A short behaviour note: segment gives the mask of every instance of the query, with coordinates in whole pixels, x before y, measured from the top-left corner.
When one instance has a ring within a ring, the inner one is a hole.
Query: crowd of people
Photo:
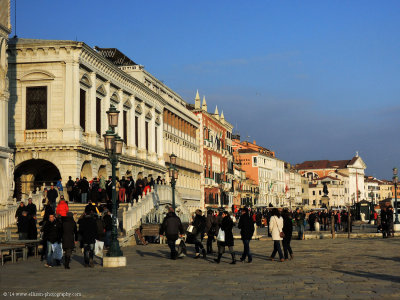
[[[67,203],[62,194],[58,203],[55,208],[52,202],[47,199],[43,199],[44,205],[40,213],[43,218],[39,223],[42,246],[41,260],[46,260],[46,267],[60,266],[62,260],[66,269],[70,268],[71,255],[77,245],[79,246],[84,254],[84,267],[94,267],[94,253],[95,245],[98,243],[102,258],[102,247],[109,248],[111,240],[112,222],[111,213],[107,205],[98,205],[90,200],[86,206],[82,215],[78,217],[69,211],[68,201]],[[38,238],[37,225],[37,208],[30,197],[26,206],[22,200],[15,214],[17,222],[18,232],[20,240],[35,240]]]
[[[112,200],[112,178],[110,175],[107,180],[101,175],[89,180],[86,177],[73,179],[71,175],[64,186],[61,178],[58,180],[55,186],[51,184],[49,189],[45,188],[43,193],[44,198],[47,198],[53,207],[55,209],[56,200],[60,195],[64,195],[64,190],[66,190],[70,202],[87,204],[90,199],[94,203],[108,202]],[[121,179],[116,178],[116,184],[117,200],[121,203],[138,201],[139,196],[146,195],[154,187],[155,183],[160,184],[165,184],[165,180],[158,176],[156,180],[153,179],[152,175],[147,176],[143,176],[142,172],[139,172],[135,181],[132,176],[122,176]]]
[[[213,254],[213,243],[217,241],[217,255],[214,261],[219,264],[227,247],[231,257],[231,264],[236,264],[236,255],[234,249],[234,240],[233,231],[234,223],[233,219],[228,211],[221,211],[216,214],[211,210],[207,211],[206,215],[202,215],[202,211],[198,209],[193,217],[193,219],[186,232],[186,243],[182,243],[181,239],[185,233],[183,225],[171,206],[160,228],[160,236],[165,235],[170,251],[170,258],[175,260],[186,255],[186,244],[193,244],[195,248],[195,259],[202,257],[205,259],[208,254]],[[285,209],[281,214],[277,208],[271,209],[269,231],[274,242],[274,247],[269,259],[274,260],[276,253],[279,253],[279,261],[283,262],[289,259],[293,259],[293,252],[291,248],[290,243],[292,236],[293,224],[292,213]],[[246,207],[239,211],[237,226],[240,230],[241,238],[243,245],[243,250],[239,261],[251,263],[253,259],[250,248],[250,243],[253,237],[255,229],[254,214]],[[205,250],[203,244],[203,239],[207,238]],[[282,253],[281,242],[283,247]]]

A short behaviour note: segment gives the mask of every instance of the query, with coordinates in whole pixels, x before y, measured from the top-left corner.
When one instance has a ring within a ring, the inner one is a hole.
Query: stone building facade
[[[307,161],[297,165],[296,168],[303,177],[307,178],[310,184],[313,184],[313,181],[329,176],[335,179],[339,179],[344,189],[344,193],[342,197],[340,194],[336,205],[343,205],[354,204],[363,200],[367,199],[367,195],[365,194],[364,183],[364,176],[366,165],[360,156],[357,154],[350,160],[331,161],[327,160]]]
[[[120,112],[117,133],[125,140],[122,154],[117,167],[118,177],[131,174],[136,180],[136,174],[142,171],[144,175],[162,176],[166,173],[163,145],[163,112],[167,101],[144,84],[120,69],[118,58],[125,57],[123,64],[134,65],[134,63],[117,50],[113,55],[108,56],[82,42],[50,40],[18,39],[10,39],[8,52],[9,56],[10,95],[9,115],[10,119],[9,142],[16,152],[15,159],[15,173],[17,192],[26,193],[43,184],[48,184],[62,177],[65,181],[69,176],[93,178],[101,174],[106,176],[111,174],[111,166],[104,148],[103,135],[108,128],[106,112],[112,103]]]
[[[8,137],[9,120],[8,115],[9,93],[8,63],[7,58],[8,36],[11,32],[10,15],[10,0],[0,0],[0,179],[0,208],[12,203],[12,199],[14,186],[13,176],[14,170],[14,158],[13,151],[9,148]]]
[[[177,191],[188,209],[193,211],[201,206],[201,186],[200,188],[201,174],[203,169],[200,162],[199,128],[200,124],[198,119],[187,107],[188,104],[175,92],[139,65],[133,66],[124,66],[120,68],[145,85],[145,86],[164,99],[163,118],[163,148],[164,154],[163,158],[168,169],[171,153],[175,154],[177,157],[176,161],[179,172],[179,176],[176,185]],[[165,177],[168,183],[170,179],[167,171]]]

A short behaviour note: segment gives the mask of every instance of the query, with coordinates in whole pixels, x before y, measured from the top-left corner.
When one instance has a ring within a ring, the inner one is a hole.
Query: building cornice
[[[109,156],[105,150],[99,147],[96,147],[85,143],[73,144],[55,144],[51,145],[47,144],[40,144],[36,143],[35,145],[31,145],[23,144],[24,145],[17,144],[15,147],[16,152],[31,152],[36,151],[40,152],[61,151],[77,151],[95,155],[103,159],[108,159]],[[121,155],[118,161],[130,164],[136,164],[145,167],[160,171],[165,173],[167,171],[166,167],[161,165],[135,157],[127,155]]]

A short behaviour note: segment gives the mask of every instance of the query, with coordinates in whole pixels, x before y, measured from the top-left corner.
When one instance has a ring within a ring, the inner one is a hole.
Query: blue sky
[[[196,90],[206,97],[209,110],[213,112],[217,104],[244,139],[248,136],[259,144],[276,151],[278,157],[292,163],[299,163],[305,160],[330,159],[351,159],[357,150],[368,166],[366,173],[381,178],[390,178],[392,166],[400,166],[398,151],[400,147],[399,131],[400,97],[400,1],[184,1],[43,1],[19,0],[17,4],[17,35],[22,38],[63,39],[78,40],[93,46],[118,48],[137,63],[145,65],[146,69],[177,92],[188,102],[193,102]]]

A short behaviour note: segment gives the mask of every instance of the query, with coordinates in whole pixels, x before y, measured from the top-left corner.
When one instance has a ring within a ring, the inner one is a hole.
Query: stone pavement
[[[400,238],[384,239],[351,239],[291,241],[295,256],[294,260],[282,263],[266,260],[272,250],[272,241],[252,241],[251,246],[254,257],[252,264],[239,263],[230,266],[230,255],[226,253],[220,264],[213,263],[211,255],[206,262],[202,259],[193,259],[193,248],[189,244],[187,257],[173,261],[166,258],[169,252],[166,245],[133,246],[124,249],[124,253],[127,257],[128,267],[119,269],[105,269],[97,264],[94,269],[82,267],[82,255],[76,252],[70,270],[66,270],[62,267],[47,268],[37,259],[33,258],[13,264],[9,263],[0,268],[0,294],[3,299],[26,299],[26,297],[17,297],[16,293],[25,292],[48,293],[79,293],[74,298],[109,299],[332,299],[400,299]],[[241,241],[235,241],[235,250],[240,252],[242,248]],[[68,298],[67,294],[58,294],[59,298]],[[52,298],[58,295],[54,294],[46,298]]]

